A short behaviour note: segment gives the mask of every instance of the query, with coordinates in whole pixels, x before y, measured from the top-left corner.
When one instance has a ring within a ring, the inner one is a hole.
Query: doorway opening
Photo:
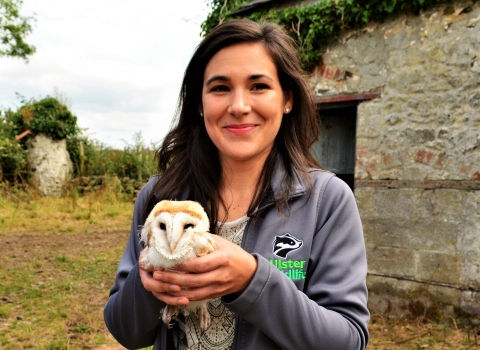
[[[356,146],[357,102],[352,103],[330,104],[318,104],[318,116],[320,123],[320,135],[319,140],[313,147],[315,155],[324,169],[331,171],[339,178],[346,182],[351,189],[354,190],[354,176],[356,153]]]
[[[318,108],[317,113],[320,123],[320,135],[319,140],[314,146],[314,152],[322,167],[335,173],[341,179],[346,182],[353,191],[355,184],[356,141],[357,117],[357,111],[359,103],[380,97],[380,92],[370,92],[365,93],[323,96],[314,98]]]

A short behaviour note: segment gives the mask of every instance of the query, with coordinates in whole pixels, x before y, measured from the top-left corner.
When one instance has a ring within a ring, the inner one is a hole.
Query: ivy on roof
[[[280,10],[273,8],[269,9],[263,8],[255,9],[249,15],[237,16],[233,13],[252,0],[211,0],[209,4],[213,10],[201,25],[202,35],[205,35],[217,25],[229,19],[242,18],[247,18],[257,22],[270,21],[282,25],[297,41],[299,54],[303,67],[308,70],[321,63],[321,50],[329,43],[338,39],[342,31],[361,28],[371,21],[380,21],[391,15],[406,12],[416,13],[434,5],[451,2],[451,0],[319,0],[319,2]]]

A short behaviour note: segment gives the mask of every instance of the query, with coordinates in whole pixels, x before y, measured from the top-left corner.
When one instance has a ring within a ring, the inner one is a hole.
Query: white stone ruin
[[[27,159],[31,172],[32,181],[45,196],[61,196],[62,192],[62,188],[66,181],[73,171],[73,165],[66,147],[66,139],[55,141],[43,134],[39,134],[31,138],[28,144],[28,152]]]

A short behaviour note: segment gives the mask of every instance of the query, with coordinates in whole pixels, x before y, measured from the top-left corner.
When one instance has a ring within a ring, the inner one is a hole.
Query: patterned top
[[[179,330],[174,338],[175,348],[179,350],[224,350],[233,348],[233,344],[235,324],[235,314],[226,308],[218,297],[209,301],[207,307],[211,317],[211,325],[202,335],[198,317],[194,312],[185,317],[185,324],[177,319],[179,326]],[[219,235],[224,238],[240,246],[242,241],[244,231],[249,218],[245,216],[232,222],[224,223],[220,228]]]

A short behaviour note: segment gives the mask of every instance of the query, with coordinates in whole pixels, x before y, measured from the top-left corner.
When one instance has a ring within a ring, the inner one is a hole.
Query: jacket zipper
[[[237,313],[235,316],[235,323],[234,336],[233,349],[231,350],[241,349],[240,346],[240,338],[239,334],[241,325],[240,320],[240,318]],[[245,250],[245,245],[248,229],[250,225],[250,218],[246,225],[242,239],[241,246],[241,248]],[[273,205],[273,202],[268,202],[270,203],[267,203],[263,206],[257,209],[255,212],[258,212],[267,208]],[[305,193],[305,191],[302,191],[291,196],[289,199],[290,200],[303,196]]]

